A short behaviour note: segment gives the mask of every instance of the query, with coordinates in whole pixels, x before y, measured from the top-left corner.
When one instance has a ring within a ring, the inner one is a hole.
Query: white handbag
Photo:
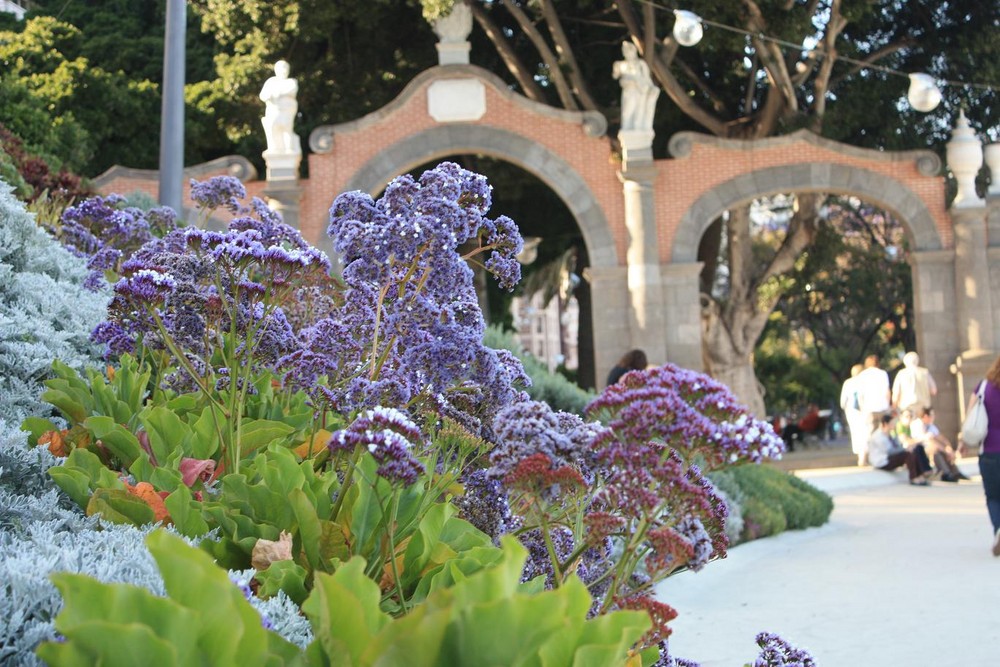
[[[981,381],[976,393],[977,398],[962,424],[961,433],[962,440],[968,447],[979,447],[987,435],[988,427],[988,418],[984,401],[985,381]]]

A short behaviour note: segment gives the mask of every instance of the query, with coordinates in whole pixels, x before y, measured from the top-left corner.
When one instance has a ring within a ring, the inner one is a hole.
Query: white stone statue
[[[624,60],[616,61],[613,65],[613,77],[619,81],[622,90],[621,111],[621,131],[652,131],[653,118],[656,103],[660,90],[652,81],[648,64],[638,57],[637,48],[633,43],[626,41],[621,44]]]
[[[297,80],[289,77],[290,66],[285,60],[279,60],[274,66],[275,76],[270,77],[264,84],[259,96],[266,105],[262,122],[267,142],[267,153],[277,155],[288,155],[301,154],[301,145],[299,137],[293,130],[294,122],[297,112],[297,102],[296,97],[298,90]]]

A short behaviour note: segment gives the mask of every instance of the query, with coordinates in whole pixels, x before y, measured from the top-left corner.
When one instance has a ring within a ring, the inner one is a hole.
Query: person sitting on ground
[[[781,430],[781,436],[785,443],[787,452],[793,452],[795,439],[801,440],[804,435],[818,431],[821,425],[821,419],[818,406],[814,403],[810,403],[807,408],[806,413],[796,422],[790,422]]]
[[[921,444],[912,437],[911,427],[914,417],[914,412],[909,409],[902,409],[896,421],[894,430],[895,438],[899,441],[901,445],[911,450],[916,446]]]
[[[609,373],[606,384],[609,386],[616,384],[627,372],[634,370],[645,370],[648,364],[646,355],[644,351],[640,349],[633,349],[625,354],[616,364]]]
[[[953,482],[969,478],[963,474],[956,464],[957,452],[955,448],[947,438],[941,434],[939,429],[934,423],[934,413],[932,408],[925,408],[922,412],[919,419],[915,419],[910,422],[910,430],[911,436],[914,441],[924,445],[927,455],[933,460],[938,476],[942,481]]]
[[[882,470],[891,471],[905,464],[908,470],[910,485],[927,486],[932,473],[932,469],[926,453],[921,445],[917,445],[912,451],[902,446],[894,437],[894,417],[890,414],[885,414],[880,419],[880,428],[871,435],[868,444],[868,459],[871,466]]]

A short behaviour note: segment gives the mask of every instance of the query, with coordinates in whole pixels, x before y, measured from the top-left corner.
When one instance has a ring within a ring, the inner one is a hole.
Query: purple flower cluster
[[[501,534],[509,532],[513,527],[511,514],[505,490],[499,481],[489,476],[485,469],[475,468],[467,471],[461,480],[465,492],[453,500],[453,504],[458,508],[461,517],[492,538],[497,543]]]
[[[587,407],[587,415],[600,417],[617,436],[628,442],[659,442],[680,453],[687,462],[699,461],[705,469],[712,470],[743,461],[760,462],[766,459],[779,458],[785,449],[783,443],[770,425],[751,416],[743,405],[739,404],[726,386],[703,374],[670,364],[660,367],[631,373],[619,384],[609,387]]]
[[[425,469],[412,451],[423,449],[423,437],[419,429],[406,414],[394,408],[377,407],[363,412],[347,428],[333,432],[328,445],[331,453],[352,453],[360,448],[367,449],[378,465],[378,475],[388,480],[408,485],[414,484]]]
[[[761,632],[756,637],[756,642],[761,649],[760,653],[753,664],[753,667],[815,667],[816,663],[814,659],[807,651],[793,647],[785,640],[773,633]]]
[[[278,360],[293,352],[299,344],[295,329],[280,305],[294,301],[298,288],[314,289],[331,268],[327,257],[306,242],[261,201],[255,199],[249,209],[235,208],[232,199],[244,191],[238,180],[221,176],[193,189],[194,194],[204,205],[232,204],[229,209],[250,214],[234,219],[225,232],[187,228],[175,229],[135,250],[118,268],[122,278],[116,283],[108,320],[97,327],[91,338],[106,345],[108,355],[134,350],[137,345],[169,351],[177,361],[184,361],[182,373],[172,372],[164,379],[174,389],[191,389],[197,386],[227,390],[230,386],[228,371],[235,368],[276,369]],[[185,380],[183,376],[197,373],[206,380],[194,376]],[[218,359],[220,350],[227,358]],[[241,381],[236,387],[250,386]]]
[[[489,474],[495,478],[502,479],[516,469],[523,460],[540,452],[548,457],[553,467],[574,466],[588,483],[593,481],[595,459],[591,447],[592,442],[603,430],[599,425],[582,421],[578,416],[553,411],[546,403],[528,400],[510,404],[499,412],[494,419],[493,430],[497,444],[489,456],[490,463]]]
[[[87,259],[88,275],[84,285],[95,292],[106,287],[105,272],[119,273],[122,262],[147,242],[164,236],[177,227],[175,214],[168,208],[156,208],[146,212],[137,208],[124,206],[125,199],[116,195],[105,197],[92,197],[66,209],[61,217],[57,235],[60,241],[74,254]]]
[[[224,207],[234,214],[242,211],[241,201],[246,198],[246,189],[239,179],[228,176],[216,176],[201,182],[191,179],[190,184],[190,198],[204,210],[213,210]]]
[[[340,195],[331,207],[329,233],[345,264],[343,304],[331,311],[323,328],[348,332],[351,342],[327,364],[317,357],[317,348],[325,346],[313,332],[305,332],[304,351],[286,358],[286,382],[305,390],[321,376],[328,403],[348,412],[387,402],[390,396],[401,405],[427,400],[472,416],[481,430],[501,407],[520,397],[516,384],[528,382],[522,367],[513,355],[484,347],[482,338],[485,326],[473,284],[473,272],[459,251],[473,245],[470,254],[491,252],[487,265],[508,289],[520,278],[515,256],[523,246],[515,225],[508,219],[489,220],[486,215],[492,199],[485,178],[445,162],[416,180],[407,175],[392,181],[379,201],[357,191]]]

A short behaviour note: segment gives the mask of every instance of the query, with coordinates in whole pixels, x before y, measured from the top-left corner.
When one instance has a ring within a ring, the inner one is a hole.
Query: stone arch
[[[571,212],[580,227],[592,267],[615,266],[618,262],[614,240],[605,214],[586,181],[566,161],[527,138],[503,129],[484,126],[464,125],[450,125],[430,128],[387,146],[374,157],[355,171],[347,182],[345,190],[359,190],[374,194],[380,190],[394,177],[428,161],[460,153],[475,152],[506,160],[536,176],[557,194]]]
[[[855,196],[875,204],[891,212],[903,222],[915,251],[930,251],[943,249],[944,245],[932,213],[922,199],[911,189],[894,178],[863,168],[840,164],[801,163],[771,167],[740,175],[720,184],[701,195],[682,216],[672,247],[671,260],[675,262],[696,262],[699,242],[706,229],[722,213],[736,205],[750,201],[754,197],[794,191],[823,192]]]

